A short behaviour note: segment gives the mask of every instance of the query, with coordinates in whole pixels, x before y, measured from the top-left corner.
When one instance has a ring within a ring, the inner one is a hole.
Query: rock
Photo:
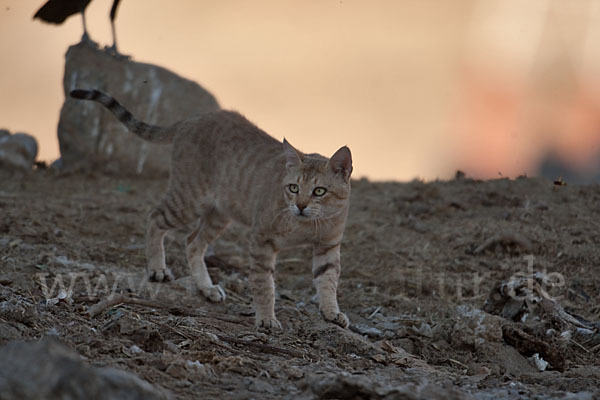
[[[312,374],[307,377],[304,384],[305,388],[304,395],[297,398],[340,399],[364,399],[405,400],[455,400],[471,399],[472,397],[464,394],[452,387],[442,387],[425,381],[418,384],[412,383],[407,383],[399,385],[386,385],[364,375],[350,374],[346,373],[336,374],[330,373],[326,374]]]
[[[451,336],[451,341],[454,345],[459,346],[477,347],[485,343],[501,343],[503,339],[502,326],[505,321],[503,319],[467,305],[460,305],[456,307],[457,315],[453,328],[453,332]]]
[[[51,169],[60,171],[61,170],[64,168],[64,164],[62,160],[62,158],[59,158],[57,159],[51,163],[50,168]]]
[[[383,333],[378,329],[377,328],[359,324],[354,324],[350,326],[351,330],[362,335],[378,339],[383,337]]]
[[[108,111],[98,103],[73,99],[67,94],[74,89],[98,89],[113,96],[139,119],[147,123],[165,126],[180,120],[219,109],[219,105],[213,95],[197,84],[156,65],[134,62],[125,57],[115,56],[83,42],[70,47],[67,52],[64,81],[65,102],[61,110],[58,132],[61,156],[60,168],[68,169],[90,168],[124,174],[168,174],[170,155],[170,145],[158,145],[144,141],[130,132]]]
[[[3,322],[0,321],[0,343],[4,343],[6,341],[16,339],[20,337],[22,333],[18,329],[7,323]]]
[[[306,384],[312,393],[313,393],[319,398],[323,399],[327,398],[346,399],[364,399],[380,398],[384,397],[376,390],[378,389],[368,377],[361,375],[339,374],[316,374],[306,377]]]
[[[0,318],[5,321],[10,322],[17,322],[22,323],[28,326],[33,326],[35,322],[39,319],[39,314],[33,305],[22,301],[14,297],[10,299],[0,302]]]
[[[92,366],[83,361],[78,354],[55,338],[47,337],[38,342],[25,342],[15,341],[9,343],[0,349],[0,396],[3,400],[22,399],[49,399],[128,399],[167,399],[167,394],[131,373],[113,368],[102,368]]]
[[[30,170],[34,164],[38,151],[38,145],[35,138],[25,133],[16,133],[12,135],[6,130],[0,130],[0,168],[19,169]]]
[[[314,344],[316,347],[335,349],[336,354],[343,355],[353,354],[361,356],[371,356],[380,352],[380,350],[367,339],[359,334],[324,321],[318,324],[316,332],[317,339]]]

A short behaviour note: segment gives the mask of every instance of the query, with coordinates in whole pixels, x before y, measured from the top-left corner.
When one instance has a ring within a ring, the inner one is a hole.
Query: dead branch
[[[240,345],[253,348],[261,351],[265,353],[273,354],[278,355],[285,355],[294,357],[299,358],[304,358],[307,354],[294,350],[290,349],[246,340],[228,336],[224,335],[217,334],[216,336],[223,341]]]
[[[98,315],[108,308],[113,307],[119,304],[133,304],[151,308],[166,309],[170,314],[206,318],[211,318],[226,322],[244,325],[252,324],[249,317],[241,317],[231,316],[199,310],[195,310],[190,308],[169,303],[137,298],[120,294],[114,294],[88,308],[87,313],[92,318]]]
[[[546,343],[525,332],[513,325],[507,324],[502,327],[503,338],[506,343],[514,347],[522,354],[528,357],[536,353],[540,354],[544,359],[548,360],[553,368],[562,372],[565,368],[565,358],[561,350]]]
[[[110,296],[88,308],[87,313],[90,317],[94,317],[101,313],[102,311],[106,309],[117,305],[126,302],[126,298],[121,294],[116,294],[111,296]]]

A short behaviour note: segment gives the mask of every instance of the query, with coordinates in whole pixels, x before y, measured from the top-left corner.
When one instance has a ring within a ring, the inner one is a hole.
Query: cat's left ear
[[[329,164],[332,169],[334,173],[339,173],[343,176],[345,181],[348,181],[353,170],[352,163],[352,158],[350,150],[346,145],[337,150],[334,154],[329,160]]]
[[[301,160],[299,152],[284,138],[283,141],[283,148],[286,159],[286,168],[295,167],[301,165]]]

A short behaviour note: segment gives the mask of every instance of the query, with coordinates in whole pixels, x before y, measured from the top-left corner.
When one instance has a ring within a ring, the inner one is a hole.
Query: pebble
[[[371,327],[363,325],[353,325],[352,324],[351,329],[357,333],[370,337],[379,339],[383,337],[383,333],[381,330],[374,327]]]

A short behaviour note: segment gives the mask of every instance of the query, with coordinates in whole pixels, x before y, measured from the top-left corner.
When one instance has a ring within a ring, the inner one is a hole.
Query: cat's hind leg
[[[149,215],[146,233],[146,253],[148,273],[150,280],[161,282],[173,280],[173,274],[167,267],[165,263],[164,238],[169,230],[184,229],[197,219],[198,215],[195,209],[189,200],[192,197],[187,193],[183,193],[182,190],[175,190],[171,187],[163,200]]]
[[[148,276],[151,281],[156,281],[160,282],[173,280],[173,274],[166,266],[164,248],[164,238],[167,232],[175,227],[168,217],[166,212],[160,206],[152,210],[149,215],[146,232],[146,244],[145,248],[146,252],[147,266]]]
[[[219,302],[225,299],[225,293],[219,285],[214,285],[208,273],[204,259],[204,256],[209,243],[218,237],[226,228],[229,225],[230,221],[227,217],[214,208],[210,208],[205,212],[203,217],[198,222],[198,227],[186,238],[186,255],[192,278],[198,290],[209,300],[215,302]]]

